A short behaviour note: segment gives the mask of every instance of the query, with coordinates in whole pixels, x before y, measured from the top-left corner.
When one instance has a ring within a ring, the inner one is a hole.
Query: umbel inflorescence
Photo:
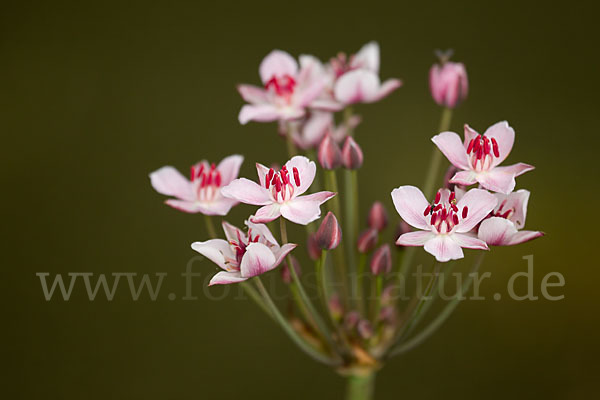
[[[285,51],[273,50],[259,65],[260,86],[240,84],[237,89],[246,103],[239,112],[239,122],[277,122],[276,132],[286,141],[289,160],[281,166],[256,163],[257,178],[238,178],[243,156],[233,154],[217,164],[202,161],[192,166],[189,180],[172,167],[163,167],[150,174],[152,185],[159,193],[173,197],[165,203],[180,211],[205,214],[210,239],[192,244],[192,248],[222,269],[211,279],[210,284],[240,284],[247,293],[308,355],[350,377],[348,399],[367,399],[372,393],[373,374],[387,358],[411,349],[424,340],[434,330],[431,326],[415,333],[438,275],[446,262],[464,258],[463,249],[474,249],[482,255],[492,246],[515,245],[542,236],[541,232],[524,230],[529,192],[523,189],[515,191],[516,177],[534,168],[524,163],[501,166],[513,147],[516,133],[505,120],[492,125],[482,135],[465,124],[463,139],[449,129],[452,110],[466,99],[469,87],[464,64],[451,62],[449,53],[439,53],[440,62],[431,67],[429,84],[432,96],[443,112],[439,132],[431,139],[435,146],[423,192],[415,186],[404,185],[390,191],[392,200],[400,218],[396,235],[389,240],[383,235],[391,219],[382,203],[376,202],[369,211],[367,227],[361,230],[358,208],[359,196],[357,170],[363,166],[364,156],[354,134],[362,119],[353,112],[353,104],[378,102],[401,87],[401,80],[391,79],[381,82],[379,75],[379,45],[373,41],[352,55],[339,54],[325,63],[312,56],[301,55],[298,61]],[[396,296],[394,283],[407,277],[416,247],[421,247],[434,258],[433,274],[426,291],[407,303]],[[282,265],[282,279],[288,285],[294,308],[284,313],[275,303],[259,277]],[[215,232],[211,217],[225,217],[239,202],[258,207],[247,217],[243,230],[222,220],[223,236]],[[306,226],[307,235],[304,246],[288,241],[286,221]],[[306,290],[300,275],[309,271],[316,273],[318,290],[313,294]],[[445,179],[438,181],[442,153],[451,164]],[[432,322],[439,326],[452,310],[447,308]],[[310,263],[301,263],[294,254],[306,250]],[[278,241],[270,230],[278,227],[280,233]],[[329,211],[319,224],[323,206]],[[478,257],[474,268],[478,269],[483,257]]]

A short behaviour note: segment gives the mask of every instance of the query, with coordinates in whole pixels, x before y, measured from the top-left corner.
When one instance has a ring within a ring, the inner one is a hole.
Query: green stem
[[[292,136],[291,127],[289,123],[286,127],[286,142],[287,150],[289,158],[291,158],[297,155],[297,150],[294,142]]]
[[[335,345],[331,336],[331,334],[325,323],[315,308],[312,302],[308,296],[294,268],[288,268],[293,281],[297,288],[300,296],[299,302],[300,300],[303,304],[298,308],[305,308],[307,312],[312,318],[316,324],[320,333],[325,339],[332,350],[335,349]],[[280,216],[280,228],[282,245],[288,243],[285,219]],[[288,254],[287,261],[289,266],[292,266],[291,258]]]
[[[358,303],[357,295],[356,291],[357,271],[356,261],[357,255],[356,243],[358,236],[359,203],[358,188],[358,178],[356,170],[344,170],[345,184],[345,220],[347,229],[345,229],[345,243],[347,251],[347,255],[349,262],[348,264],[350,272],[350,291],[351,299],[354,303]]]
[[[302,339],[280,312],[276,305],[275,305],[259,277],[257,275],[254,280],[266,304],[271,311],[275,319],[292,340],[307,354],[316,360],[325,364],[331,365],[335,365],[336,361],[316,349]]]
[[[217,238],[217,234],[212,219],[209,215],[204,215],[206,227],[208,233],[211,238]]]
[[[357,271],[357,279],[356,284],[357,300],[359,311],[363,317],[365,314],[365,307],[364,288],[364,284],[363,280],[365,273],[367,258],[367,254],[361,253],[359,259]]]
[[[375,301],[374,310],[372,318],[372,323],[373,327],[376,327],[378,322],[381,305],[381,297],[383,286],[383,276],[378,274],[375,278]]]
[[[485,253],[482,252],[474,264],[460,293],[447,304],[446,306],[430,324],[419,333],[409,340],[401,344],[392,350],[389,354],[390,357],[396,355],[409,351],[422,343],[440,328],[453,312],[456,308],[461,300],[470,288],[472,282],[484,259]]]
[[[433,194],[434,186],[436,182],[442,159],[442,152],[434,145],[430,163],[430,167],[427,174],[423,190],[426,198],[430,199]],[[442,112],[438,133],[449,130],[452,116],[452,109],[448,108],[444,108]]]
[[[374,395],[375,372],[370,371],[366,373],[359,375],[351,375],[347,377],[346,394],[345,400],[372,400]]]

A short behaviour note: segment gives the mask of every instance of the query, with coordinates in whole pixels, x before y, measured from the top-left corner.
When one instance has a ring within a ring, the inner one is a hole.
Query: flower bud
[[[309,234],[307,241],[307,248],[310,259],[314,261],[318,260],[321,256],[322,251],[317,242],[316,235],[316,233],[311,233],[313,234]]]
[[[395,324],[397,318],[397,314],[395,308],[392,306],[386,306],[381,308],[379,316],[379,320],[380,320],[385,323],[391,325]]]
[[[331,170],[336,169],[340,167],[342,163],[342,158],[341,151],[338,145],[329,133],[323,139],[320,144],[318,150],[318,160],[320,164],[324,169]]]
[[[292,278],[291,273],[289,269],[288,261],[291,257],[292,264],[296,273],[297,276],[300,276],[301,272],[301,267],[299,261],[294,256],[290,255],[289,257],[284,260],[283,265],[281,269],[281,276],[284,283],[289,284],[291,283],[293,279]]]
[[[375,229],[380,232],[387,226],[388,222],[388,215],[386,210],[384,206],[381,202],[377,201],[372,206],[369,212],[368,219],[368,224],[371,228]]]
[[[330,311],[332,317],[337,321],[341,320],[343,313],[344,310],[338,295],[334,293],[330,298],[328,304]]]
[[[412,230],[409,224],[407,224],[404,220],[400,220],[398,224],[397,225],[395,235],[395,241],[397,241],[400,236],[404,234],[412,231]]]
[[[372,337],[374,332],[371,324],[369,320],[363,319],[359,321],[357,326],[357,330],[360,336],[364,339],[368,339]]]
[[[397,297],[396,293],[396,289],[398,289],[393,285],[387,285],[383,290],[380,299],[380,301],[383,307],[384,306],[393,305]]]
[[[357,242],[357,247],[359,252],[364,254],[372,250],[376,246],[378,239],[378,234],[377,230],[368,228],[359,235]]]
[[[342,159],[344,167],[347,169],[353,170],[358,169],[362,166],[364,157],[361,149],[359,146],[351,136],[347,136],[342,149]]]
[[[435,64],[431,67],[429,79],[431,93],[433,98],[438,105],[444,106],[450,108],[454,108],[464,100],[466,99],[468,91],[468,82],[466,70],[463,64],[447,61],[449,55],[442,55],[440,58],[441,64]]]
[[[386,274],[391,271],[392,264],[390,247],[388,244],[384,244],[377,249],[372,256],[370,265],[371,271],[374,275]]]
[[[342,231],[340,226],[335,216],[332,212],[328,212],[316,233],[316,241],[319,247],[324,250],[331,250],[336,248],[340,244],[342,236]]]

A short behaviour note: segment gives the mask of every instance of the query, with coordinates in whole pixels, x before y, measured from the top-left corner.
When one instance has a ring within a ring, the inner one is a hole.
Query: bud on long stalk
[[[328,212],[328,213],[323,220],[316,234],[316,241],[319,247],[324,250],[331,250],[336,248],[340,244],[342,236],[342,231],[340,226],[335,216],[332,212]]]
[[[333,170],[339,168],[342,164],[342,158],[341,151],[338,145],[329,133],[323,139],[320,144],[318,150],[318,160],[323,169],[329,170]]]

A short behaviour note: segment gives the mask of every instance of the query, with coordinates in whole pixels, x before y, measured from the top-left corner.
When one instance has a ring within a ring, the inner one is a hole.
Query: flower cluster
[[[285,51],[274,50],[263,59],[258,68],[262,86],[242,84],[236,88],[247,103],[240,109],[239,122],[277,122],[276,132],[286,141],[289,160],[282,164],[256,163],[257,180],[238,177],[243,159],[240,155],[228,156],[217,165],[202,161],[192,166],[188,180],[170,165],[150,174],[151,184],[157,192],[172,197],[166,204],[183,212],[205,214],[210,240],[192,243],[192,248],[222,269],[212,277],[210,284],[239,284],[276,321],[301,349],[317,360],[332,365],[341,372],[378,369],[383,360],[407,348],[405,341],[421,308],[413,302],[403,309],[394,297],[394,287],[385,285],[405,276],[415,247],[421,246],[435,258],[435,265],[464,257],[463,248],[488,251],[490,246],[516,245],[542,236],[541,232],[524,230],[529,194],[524,188],[515,191],[516,178],[535,167],[524,163],[501,165],[508,158],[515,140],[515,130],[505,121],[495,123],[481,134],[464,124],[464,140],[449,129],[452,110],[466,100],[469,88],[464,64],[449,61],[450,52],[439,53],[440,62],[433,65],[430,71],[430,89],[433,100],[444,109],[441,128],[431,140],[437,148],[431,163],[430,179],[424,187],[442,186],[435,192],[406,184],[391,190],[392,203],[401,218],[393,224],[384,204],[378,201],[373,204],[362,227],[359,212],[358,171],[363,168],[365,157],[354,133],[362,119],[354,113],[353,104],[378,102],[401,86],[399,79],[379,80],[380,55],[378,43],[370,42],[353,55],[340,53],[325,63],[311,55],[301,55],[297,60]],[[282,278],[293,294],[290,316],[283,316],[259,277],[283,264]],[[218,238],[210,216],[227,216],[232,207],[240,203],[253,206],[242,230],[222,220],[225,240]],[[286,221],[306,227],[306,257],[293,250],[302,247],[288,241]],[[313,264],[321,310],[313,302],[299,277],[307,270],[306,258]],[[437,170],[443,154],[451,164],[443,182],[437,182]],[[280,241],[271,232],[275,221],[279,221]],[[318,227],[313,223],[321,218],[323,207],[328,211]],[[365,294],[366,281],[371,283],[370,294]],[[386,233],[390,226],[397,227],[393,234]],[[343,177],[344,187],[338,186],[338,177]],[[400,266],[395,270],[395,258]]]

